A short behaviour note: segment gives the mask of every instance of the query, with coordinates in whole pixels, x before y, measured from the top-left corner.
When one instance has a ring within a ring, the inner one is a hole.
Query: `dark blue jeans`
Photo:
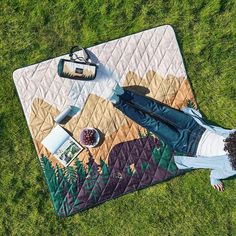
[[[197,149],[198,144],[201,137],[203,133],[206,129],[200,125],[190,116],[179,110],[170,107],[160,102],[154,100],[150,98],[143,96],[137,94],[128,90],[124,90],[123,94],[119,95],[119,100],[114,106],[135,122],[152,132],[155,135],[163,140],[167,144],[171,146],[176,151],[184,153],[188,155],[195,156]]]

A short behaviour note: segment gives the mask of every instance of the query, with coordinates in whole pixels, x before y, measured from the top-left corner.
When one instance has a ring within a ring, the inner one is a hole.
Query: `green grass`
[[[235,0],[160,1],[132,0],[91,1],[87,0],[71,1],[2,0],[0,18],[0,167],[0,235],[135,235],[236,235],[236,197],[235,192],[236,182],[232,180],[225,181],[226,192],[220,193],[213,190],[209,183],[209,170],[201,170],[189,173],[165,183],[148,188],[107,202],[99,206],[65,219],[60,219],[55,215],[41,169],[12,79],[12,73],[15,69],[66,53],[71,46],[79,43],[86,47],[164,24],[170,24],[174,27],[184,60],[187,72],[199,105],[206,119],[228,128],[234,128],[236,119],[235,44],[236,23],[235,18]]]

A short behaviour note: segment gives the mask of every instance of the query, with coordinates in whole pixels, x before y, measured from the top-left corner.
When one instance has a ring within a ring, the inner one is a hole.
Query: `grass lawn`
[[[64,219],[59,219],[54,212],[42,171],[39,163],[13,82],[12,73],[15,69],[66,53],[71,46],[79,43],[86,47],[164,24],[170,24],[174,27],[184,60],[187,72],[193,88],[199,106],[206,119],[227,128],[236,127],[236,80],[235,76],[236,58],[235,42],[236,24],[235,12],[236,8],[234,0],[197,0],[193,1],[159,0],[110,0],[88,0],[70,1],[2,0],[0,18],[0,167],[0,235],[89,235],[185,235],[220,235],[236,235],[236,180],[225,181],[225,193],[219,193],[212,189],[209,183],[209,170],[203,170],[195,171],[167,182],[107,202],[99,206]]]

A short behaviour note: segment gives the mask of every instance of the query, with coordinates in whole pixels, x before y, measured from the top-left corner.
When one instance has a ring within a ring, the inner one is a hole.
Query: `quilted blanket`
[[[147,96],[179,109],[189,105],[196,107],[196,103],[187,77],[182,58],[174,32],[171,26],[165,25],[87,48],[93,59],[99,65],[96,79],[92,81],[81,81],[62,78],[57,75],[57,64],[61,58],[69,59],[68,54],[15,70],[13,74],[14,81],[41,165],[43,170],[55,211],[60,216],[67,216],[130,192],[138,190],[167,180],[183,173],[178,169],[173,160],[174,151],[160,139],[131,120],[114,107],[107,99],[109,87],[114,86],[114,80],[118,81],[123,87],[140,93],[140,88],[148,90]],[[85,148],[69,166],[63,167],[57,160],[41,143],[44,139],[55,126],[54,118],[68,105],[75,107],[78,111],[62,125],[79,143],[79,134],[84,127],[96,127],[102,135],[102,140],[96,148]],[[78,51],[77,55],[82,55],[82,51]]]

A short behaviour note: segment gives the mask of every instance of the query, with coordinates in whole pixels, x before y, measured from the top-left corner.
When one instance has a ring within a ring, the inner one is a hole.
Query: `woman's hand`
[[[217,190],[218,191],[222,191],[223,193],[224,189],[224,186],[222,182],[221,183],[214,185],[213,184],[213,188]]]

